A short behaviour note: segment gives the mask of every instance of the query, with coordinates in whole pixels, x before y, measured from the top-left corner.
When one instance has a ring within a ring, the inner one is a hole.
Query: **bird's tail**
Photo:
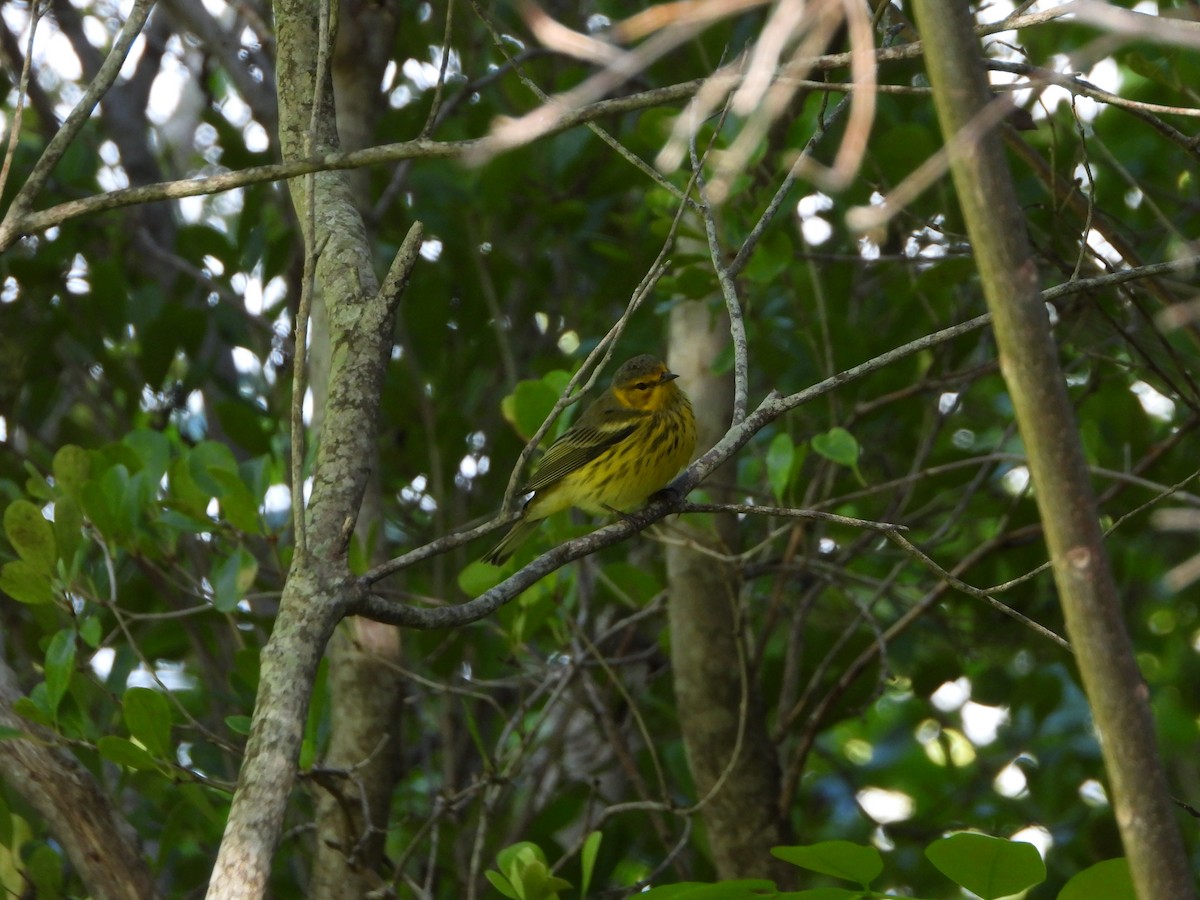
[[[516,549],[541,523],[540,519],[531,520],[526,517],[517,522],[503,539],[491,550],[482,557],[483,562],[499,566],[504,564],[511,556]]]

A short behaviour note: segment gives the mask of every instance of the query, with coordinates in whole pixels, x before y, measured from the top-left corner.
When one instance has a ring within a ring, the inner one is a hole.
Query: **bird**
[[[653,494],[665,486],[690,461],[697,439],[694,414],[687,396],[674,382],[679,377],[654,355],[642,354],[627,361],[615,372],[610,387],[589,405],[577,421],[550,445],[522,493],[534,494],[524,505],[520,518],[502,540],[481,559],[490,564],[501,566],[546,517],[573,506],[594,514],[629,511],[645,502]]]

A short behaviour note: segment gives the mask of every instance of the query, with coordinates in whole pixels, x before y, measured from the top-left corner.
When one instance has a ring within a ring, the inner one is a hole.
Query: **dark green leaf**
[[[128,521],[126,517],[128,489],[128,472],[123,465],[115,465],[107,470],[100,479],[87,482],[82,489],[83,506],[86,516],[104,537],[119,543],[128,535]]]
[[[518,383],[513,393],[504,397],[501,403],[502,412],[521,438],[527,441],[533,437],[559,398],[559,393],[544,380],[526,380]]]
[[[141,463],[144,471],[148,472],[151,481],[157,484],[166,472],[170,461],[170,442],[166,436],[159,432],[147,429],[138,429],[125,436],[122,441],[132,449]]]
[[[99,616],[95,615],[90,615],[81,619],[79,623],[79,636],[88,646],[94,649],[99,646],[102,635],[102,625]]]
[[[581,852],[580,858],[582,875],[581,876],[580,893],[581,897],[587,897],[596,860],[599,850],[602,838],[601,831],[592,831],[585,840]]]
[[[790,483],[792,469],[796,454],[794,442],[788,434],[780,432],[773,438],[768,447],[766,462],[768,479],[776,501],[781,501]]]
[[[50,715],[46,706],[46,692],[44,682],[35,686],[28,697],[21,697],[16,699],[13,704],[13,711],[18,715],[32,722],[47,726],[54,726],[54,718]]]
[[[981,834],[963,832],[933,842],[924,852],[937,869],[957,884],[972,891],[985,900],[992,900],[1021,892],[1045,880],[1045,866],[1038,851],[1032,844],[1005,840]]]
[[[861,451],[858,443],[846,428],[836,427],[825,433],[814,435],[811,441],[813,450],[822,456],[837,464],[852,468],[856,466]]]
[[[500,894],[511,900],[521,900],[520,896],[514,888],[509,880],[496,871],[490,869],[485,871],[485,877]]]
[[[1105,900],[1137,900],[1127,861],[1124,856],[1100,862],[1074,875],[1066,884],[1058,895],[1057,900],[1096,900],[1101,897]]]
[[[865,888],[882,872],[883,866],[882,858],[877,849],[847,841],[835,840],[810,845],[794,846],[779,846],[771,848],[772,855],[794,865],[813,871],[861,884]]]
[[[253,496],[237,471],[231,472],[221,469],[211,469],[212,478],[220,485],[219,497],[222,516],[238,530],[247,534],[257,534],[262,529],[259,514],[259,501]]]
[[[170,704],[161,691],[147,688],[133,687],[125,692],[122,704],[124,720],[132,738],[141,743],[148,753],[159,758],[169,758],[171,754],[170,734],[171,730],[171,715]]]
[[[125,768],[142,771],[152,771],[158,769],[158,764],[144,749],[125,738],[109,735],[100,738],[97,742],[97,748],[102,758]]]
[[[67,444],[61,447],[55,454],[53,462],[53,472],[56,485],[67,494],[77,497],[83,485],[90,478],[91,458],[89,452],[79,446]]]
[[[0,570],[0,590],[22,603],[33,604],[45,604],[55,601],[51,578],[45,573],[37,570],[24,560],[15,560],[4,565]]]
[[[75,556],[83,541],[83,529],[84,519],[81,506],[74,496],[68,495],[59,498],[55,503],[53,528],[59,555],[68,568],[75,563]]]
[[[39,843],[27,859],[25,869],[38,897],[63,897],[63,875],[65,867],[63,857],[48,845]]]
[[[6,536],[20,557],[36,571],[49,575],[54,571],[57,554],[53,528],[37,506],[25,500],[14,500],[5,510],[3,520]]]
[[[240,547],[217,565],[213,577],[213,602],[216,609],[222,612],[230,612],[235,609],[257,578],[258,566],[256,559],[246,550]]]
[[[68,688],[75,669],[76,651],[76,640],[74,630],[64,629],[57,632],[51,639],[47,648],[44,669],[47,697],[51,713],[56,713],[59,705]]]
[[[238,470],[236,461],[231,450],[223,444],[211,441],[205,441],[192,448],[187,457],[189,471],[196,485],[209,498],[220,497],[226,488],[215,476],[217,472],[237,476]]]
[[[466,565],[458,577],[458,584],[463,593],[470,597],[475,597],[502,581],[506,576],[502,567],[498,567],[478,560],[474,560]]]

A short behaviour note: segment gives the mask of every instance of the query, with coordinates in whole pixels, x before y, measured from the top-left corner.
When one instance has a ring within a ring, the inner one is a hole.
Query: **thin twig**
[[[428,138],[437,124],[445,85],[445,79],[451,51],[451,41],[453,28],[455,0],[447,0],[446,7],[446,15],[442,41],[440,46],[441,56],[438,79],[435,84],[430,107],[426,120],[418,136],[422,138]]]
[[[9,124],[10,130],[8,145],[0,172],[0,197],[4,196],[10,170],[19,143],[25,105],[29,90],[32,60],[36,32],[43,13],[41,0],[34,0],[30,3],[28,27],[29,31],[26,51],[19,76],[17,102]]]
[[[745,418],[748,405],[748,385],[749,371],[747,337],[741,302],[734,279],[724,261],[714,214],[706,192],[702,171],[703,161],[697,158],[694,139],[689,144],[694,179],[700,199],[699,206],[704,225],[711,262],[725,301],[734,356],[734,394],[731,427],[740,424]],[[693,136],[698,126],[692,129]]]
[[[912,355],[986,326],[991,316],[983,315],[908,343],[787,397],[772,392],[741,424],[733,428],[709,451],[691,464],[660,499],[614,523],[553,548],[474,599],[459,605],[430,609],[396,604],[372,593],[371,588],[377,581],[416,560],[433,554],[432,544],[371,570],[359,579],[349,612],[388,623],[423,629],[454,627],[485,618],[546,575],[577,559],[625,539],[680,508],[682,496],[747,443],[764,426],[793,408]],[[493,521],[469,532],[450,535],[434,543],[441,547],[456,546],[497,527]]]
[[[886,532],[887,538],[923,565],[932,571],[948,584],[963,593],[989,603],[994,608],[1030,629],[1042,637],[1052,641],[1070,652],[1071,646],[1064,638],[995,598],[985,591],[974,587],[949,573],[898,532]]]
[[[720,513],[802,519],[827,522],[854,528],[884,533],[908,531],[907,526],[891,523],[867,520],[814,510],[729,503],[701,503],[683,502],[679,508],[679,512],[706,513]]]
[[[141,32],[155,0],[136,0],[125,24],[96,75],[57,132],[47,145],[14,198],[5,216],[5,224],[23,218],[62,157],[88,121],[94,109],[116,80],[128,54]]]

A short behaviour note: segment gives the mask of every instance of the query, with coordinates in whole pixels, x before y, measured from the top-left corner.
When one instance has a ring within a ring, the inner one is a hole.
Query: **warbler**
[[[650,354],[631,358],[616,371],[609,388],[587,407],[577,422],[552,443],[522,493],[533,492],[517,522],[499,544],[481,559],[486,562],[501,566],[546,517],[573,506],[595,514],[631,510],[667,484],[690,460],[697,439],[692,405],[665,364]]]

